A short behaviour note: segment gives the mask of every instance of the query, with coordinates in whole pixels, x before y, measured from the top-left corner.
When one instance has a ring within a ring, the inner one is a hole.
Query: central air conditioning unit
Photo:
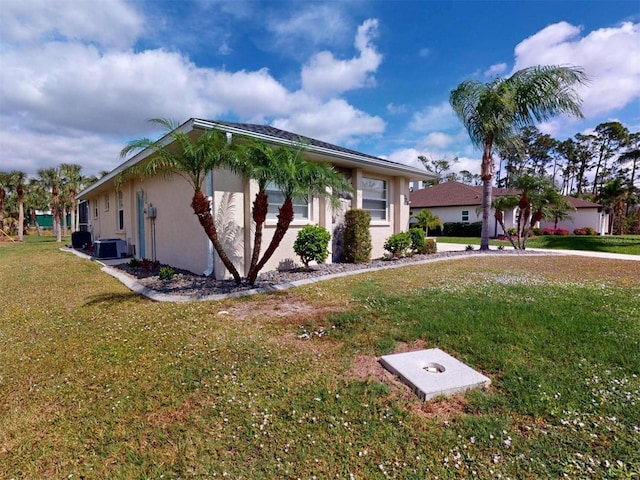
[[[127,246],[125,241],[120,239],[101,239],[94,242],[94,257],[100,259],[105,259],[127,257]]]

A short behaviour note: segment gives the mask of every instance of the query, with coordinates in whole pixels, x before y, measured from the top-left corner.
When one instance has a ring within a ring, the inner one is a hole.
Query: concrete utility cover
[[[425,350],[382,356],[379,361],[386,369],[398,376],[407,384],[413,388],[421,399],[427,400],[440,395],[451,395],[475,388],[487,386],[491,383],[490,379],[439,349],[435,348]]]

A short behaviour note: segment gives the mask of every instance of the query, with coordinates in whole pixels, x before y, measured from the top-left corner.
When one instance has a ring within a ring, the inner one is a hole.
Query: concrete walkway
[[[527,250],[544,253],[590,257],[635,261],[640,261],[640,255],[635,255],[611,253],[591,251],[572,250],[552,249],[528,248]],[[438,242],[437,244],[439,252],[456,251],[462,251],[466,249],[466,245],[449,243],[442,243]],[[505,250],[513,250],[513,247],[509,246],[504,246]],[[497,250],[497,247],[490,247],[490,250]],[[474,245],[474,249],[479,249],[479,245]]]

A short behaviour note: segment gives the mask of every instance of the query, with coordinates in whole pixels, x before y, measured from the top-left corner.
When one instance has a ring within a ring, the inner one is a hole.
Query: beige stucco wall
[[[217,278],[227,277],[228,273],[219,259],[212,251],[207,237],[190,207],[193,191],[192,186],[178,174],[169,178],[159,177],[131,179],[122,185],[124,209],[124,229],[118,232],[117,225],[118,210],[115,184],[105,185],[89,197],[89,217],[94,240],[101,238],[120,238],[135,246],[136,257],[152,258],[155,245],[155,258],[162,263],[201,274],[211,268],[211,261]],[[204,192],[212,195],[212,210],[220,238],[241,275],[247,274],[252,251],[254,230],[251,215],[252,204],[257,192],[257,185],[227,171],[217,171],[201,185]],[[391,234],[408,229],[409,221],[409,208],[404,199],[409,196],[408,178],[385,176],[355,168],[352,173],[352,182],[356,191],[352,204],[362,208],[362,177],[387,180],[388,200],[387,220],[371,222],[372,258],[384,255],[383,244]],[[306,224],[320,224],[332,233],[334,214],[326,201],[314,197],[311,202],[309,219],[295,219],[274,255],[266,264],[263,271],[300,264],[299,258],[294,254],[293,245],[298,231]],[[144,253],[139,239],[137,200],[138,194],[144,197]],[[263,231],[262,254],[267,247],[275,231],[276,219],[268,219]],[[93,202],[96,198],[99,203],[99,213],[96,219],[93,214]],[[153,220],[148,217],[149,207],[155,207],[158,216]],[[109,194],[109,211],[104,210],[104,195]]]

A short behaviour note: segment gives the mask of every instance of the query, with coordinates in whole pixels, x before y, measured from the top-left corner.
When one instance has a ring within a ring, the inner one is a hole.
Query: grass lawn
[[[291,290],[216,303],[160,304],[141,298],[98,269],[99,265],[59,251],[51,241],[15,245],[0,241],[0,478],[277,478],[508,478],[638,478],[640,465],[640,264],[633,262],[558,256],[482,256],[356,275]],[[439,347],[492,378],[491,389],[424,403],[378,366],[377,356],[394,350]],[[299,335],[321,329],[330,333],[304,341]]]
[[[636,235],[612,236],[582,236],[570,235],[568,236],[542,236],[530,238],[527,242],[527,246],[533,248],[579,250],[583,250],[604,252],[636,255],[640,255],[640,236]],[[449,243],[480,245],[480,238],[475,238],[447,237],[441,236],[437,238],[439,242]],[[511,244],[508,241],[490,240],[490,245],[497,246],[503,245],[507,246]]]

